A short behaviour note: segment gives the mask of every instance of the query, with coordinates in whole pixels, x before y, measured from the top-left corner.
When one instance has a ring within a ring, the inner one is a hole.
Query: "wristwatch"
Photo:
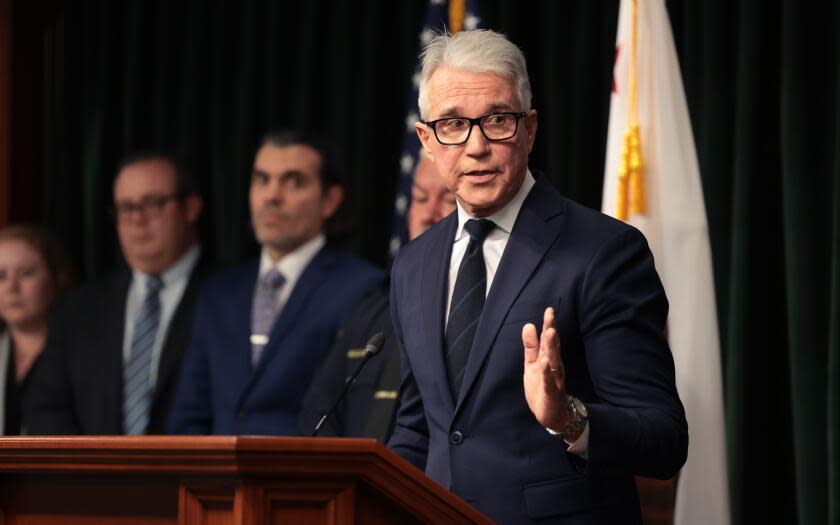
[[[564,437],[567,436],[576,436],[584,429],[588,421],[588,411],[586,405],[580,400],[574,396],[568,395],[567,402],[567,407],[570,417],[570,421],[566,426],[559,434]]]

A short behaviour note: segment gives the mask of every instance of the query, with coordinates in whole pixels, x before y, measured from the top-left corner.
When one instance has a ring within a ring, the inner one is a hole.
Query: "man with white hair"
[[[663,333],[669,306],[644,237],[636,229],[562,197],[544,177],[534,178],[527,164],[537,129],[524,55],[502,35],[489,31],[470,31],[435,37],[423,51],[419,103],[422,121],[415,125],[425,153],[456,198],[458,210],[400,251],[392,271],[391,304],[394,329],[402,350],[401,402],[390,447],[498,523],[554,523],[599,524],[642,523],[633,475],[671,478],[686,460],[688,436],[684,412],[675,387],[673,360]]]

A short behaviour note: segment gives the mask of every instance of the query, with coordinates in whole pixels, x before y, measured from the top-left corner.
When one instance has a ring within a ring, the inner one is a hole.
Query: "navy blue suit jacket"
[[[390,447],[499,523],[641,523],[633,474],[669,479],[685,463],[688,437],[684,411],[675,388],[673,360],[664,335],[668,304],[644,237],[636,229],[564,198],[542,177],[524,200],[485,303],[467,365],[460,397],[453,399],[448,385],[444,359],[444,318],[450,257],[458,215],[454,213],[400,251],[392,272],[391,308],[394,326],[402,351],[401,402]],[[566,442],[543,429],[530,411],[524,398],[522,326],[531,321],[540,328],[545,307],[554,306],[569,392],[586,402],[590,420],[588,461],[568,452]]]
[[[224,434],[285,435],[296,434],[296,422],[303,395],[314,373],[326,355],[348,309],[368,291],[382,282],[384,273],[349,253],[325,246],[313,259],[301,275],[287,302],[274,323],[260,361],[256,367],[252,367],[250,335],[252,303],[258,272],[258,260],[233,268],[208,281],[203,290],[196,313],[193,337],[187,352],[170,420],[171,432],[183,434]]]

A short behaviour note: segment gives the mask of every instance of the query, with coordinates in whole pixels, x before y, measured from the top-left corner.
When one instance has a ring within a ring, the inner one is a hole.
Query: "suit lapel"
[[[442,227],[431,231],[437,236],[428,246],[424,255],[421,273],[421,291],[423,332],[427,338],[428,359],[434,369],[433,374],[440,397],[445,401],[448,413],[452,413],[454,406],[453,397],[448,382],[444,354],[444,320],[448,290],[449,265],[455,233],[458,224],[457,213],[452,213],[445,219]]]
[[[122,432],[123,369],[124,365],[123,351],[126,307],[127,297],[132,278],[131,272],[126,270],[119,273],[108,288],[106,296],[99,306],[102,310],[101,315],[103,323],[101,348],[104,350],[99,358],[103,360],[104,369],[112,371],[103,373],[98,376],[104,391],[101,397],[105,406],[101,414],[108,414],[109,421],[104,421],[104,427],[113,429],[118,433]]]
[[[205,270],[203,260],[199,260],[191,273],[188,283],[178,304],[171,320],[164,340],[159,363],[152,405],[153,411],[161,395],[166,389],[171,377],[175,371],[180,360],[188,345],[193,314],[197,300],[200,286]]]
[[[228,317],[231,321],[229,328],[232,335],[230,341],[225,342],[231,355],[225,362],[231,367],[228,376],[233,384],[230,392],[242,392],[246,390],[251,382],[254,374],[251,363],[251,345],[250,341],[252,318],[252,305],[259,272],[259,260],[255,260],[250,264],[231,283],[232,294],[227,303]]]
[[[270,333],[268,343],[264,349],[260,360],[240,400],[244,399],[250,389],[259,379],[263,371],[275,356],[282,351],[283,344],[288,335],[293,332],[301,312],[305,309],[313,295],[327,278],[335,262],[336,254],[326,246],[321,249],[307,266],[302,273],[278,317],[274,321]]]
[[[464,380],[456,408],[456,413],[471,389],[501,327],[502,323],[510,308],[560,232],[562,221],[556,220],[563,212],[562,202],[557,191],[541,177],[536,183],[525,200],[516,220],[506,247],[498,267],[481,316],[466,368]]]

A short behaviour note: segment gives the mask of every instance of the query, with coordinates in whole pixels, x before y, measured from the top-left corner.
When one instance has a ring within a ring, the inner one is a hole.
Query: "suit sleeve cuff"
[[[586,460],[588,459],[588,449],[589,427],[588,421],[583,431],[576,441],[572,442],[563,438],[570,447],[566,450]],[[556,436],[560,434],[546,427],[546,430],[552,435]]]

